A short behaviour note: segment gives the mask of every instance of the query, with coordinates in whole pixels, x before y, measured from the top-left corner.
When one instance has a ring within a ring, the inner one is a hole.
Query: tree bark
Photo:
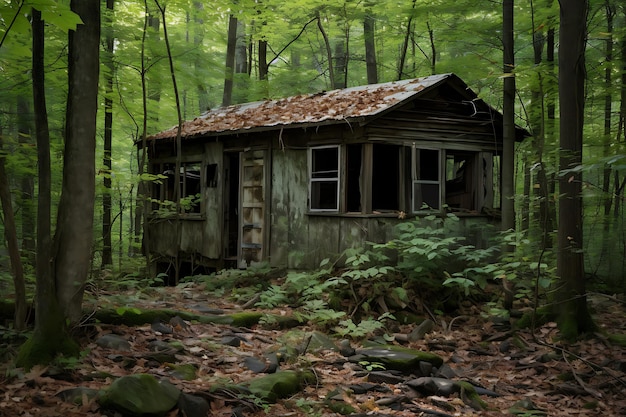
[[[104,20],[106,25],[106,34],[105,41],[106,47],[103,61],[106,69],[105,76],[105,107],[104,128],[103,161],[104,170],[103,180],[104,190],[102,200],[103,211],[102,222],[102,236],[103,242],[101,268],[103,269],[113,264],[112,253],[112,217],[111,213],[112,207],[112,184],[111,180],[112,170],[112,162],[111,157],[112,153],[113,101],[112,97],[113,93],[114,66],[113,62],[114,44],[113,23],[114,0],[106,0],[106,11]]]
[[[503,231],[515,230],[515,216],[514,197],[515,193],[514,182],[514,170],[515,160],[514,155],[515,133],[514,115],[515,91],[514,56],[513,17],[513,0],[503,0],[503,70],[504,74],[503,91],[503,142],[501,172],[502,194],[501,210],[502,214],[501,227]],[[510,287],[504,278],[503,283],[505,291],[504,306],[507,310],[511,310],[513,306],[513,292],[506,290]],[[511,251],[515,250],[509,245],[504,245],[503,251]]]
[[[401,80],[403,76],[404,72],[404,68],[408,51],[409,40],[410,40],[413,29],[413,11],[416,6],[416,0],[412,0],[412,10],[407,23],[407,26],[403,43],[401,50],[396,79]]]
[[[34,108],[38,163],[38,195],[36,261],[36,298],[35,327],[31,338],[21,347],[16,360],[16,365],[27,369],[36,364],[50,362],[59,353],[69,356],[78,356],[79,348],[68,335],[65,318],[57,297],[52,260],[51,215],[51,172],[49,131],[45,95],[44,62],[44,23],[41,19],[41,12],[32,9],[32,54],[33,58],[32,67]]]
[[[33,173],[29,172],[22,175],[20,182],[20,191],[19,204],[21,215],[21,241],[22,257],[30,263],[34,263],[35,257],[35,236],[34,189]],[[26,150],[22,154],[30,164],[32,156],[30,152],[32,142],[31,129],[31,111],[29,102],[24,94],[17,97],[17,108],[18,140],[21,149]],[[34,160],[31,166],[35,165]]]
[[[237,31],[238,21],[236,17],[230,14],[229,19],[227,42],[226,60],[222,106],[225,107],[230,105],[232,101],[232,96],[234,80],[234,73],[237,38]]]
[[[368,84],[374,84],[378,83],[378,78],[377,63],[375,43],[375,20],[371,13],[371,10],[368,9],[364,18],[364,23],[363,21],[364,29],[365,53],[367,80]]]
[[[583,258],[582,207],[582,174],[578,171],[568,171],[582,164],[582,152],[585,96],[585,51],[587,27],[588,0],[560,0],[559,62],[560,139],[559,220],[557,270],[560,280],[557,293],[557,322],[564,338],[573,339],[583,333],[593,331],[594,327],[587,306]]]
[[[6,157],[2,148],[2,133],[0,130],[0,202],[2,207],[3,215],[4,237],[6,241],[10,260],[15,292],[15,310],[14,323],[16,330],[24,330],[26,322],[26,294],[23,268],[17,234],[17,227],[14,214],[8,179],[5,164]]]
[[[92,245],[95,195],[95,165],[96,119],[98,104],[100,19],[100,3],[75,0],[71,2],[72,10],[80,16],[83,23],[77,26],[76,30],[69,32],[68,85],[68,100],[66,112],[66,133],[64,157],[62,191],[58,210],[57,225],[54,241],[54,274],[56,279],[58,299],[66,317],[72,322],[78,322],[80,318],[84,287],[89,272]]]

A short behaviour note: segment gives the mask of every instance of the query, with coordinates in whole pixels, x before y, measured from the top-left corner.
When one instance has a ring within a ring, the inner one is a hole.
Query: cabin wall
[[[362,215],[312,214],[308,213],[308,186],[307,149],[274,149],[272,153],[270,235],[269,261],[271,266],[299,269],[315,269],[323,259],[328,258],[335,261],[341,253],[350,248],[366,247],[369,242],[384,243],[394,238],[394,226],[401,222],[414,220],[386,216]],[[479,247],[485,247],[492,236],[491,228],[485,226],[495,221],[483,216],[467,216],[460,217],[454,233],[459,236],[467,236],[468,242]]]

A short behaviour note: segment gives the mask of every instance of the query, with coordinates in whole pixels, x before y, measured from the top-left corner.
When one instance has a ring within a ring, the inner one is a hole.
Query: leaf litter
[[[106,388],[115,378],[130,374],[146,373],[168,380],[186,393],[210,396],[210,416],[315,416],[326,417],[343,415],[331,409],[329,398],[350,406],[352,416],[499,416],[508,415],[531,416],[626,416],[626,354],[623,348],[611,344],[601,335],[566,346],[561,344],[555,324],[549,323],[537,329],[534,337],[528,330],[499,334],[492,322],[475,312],[454,319],[454,326],[446,326],[454,317],[448,317],[421,340],[401,344],[405,346],[438,354],[454,371],[457,379],[497,392],[499,396],[482,398],[488,405],[486,410],[476,410],[463,400],[461,393],[447,397],[438,395],[422,396],[402,384],[380,383],[381,388],[358,393],[352,388],[367,383],[367,373],[350,363],[336,350],[303,351],[295,360],[280,364],[280,369],[313,368],[318,384],[307,385],[298,394],[269,405],[259,405],[249,398],[241,398],[235,393],[220,396],[208,394],[217,386],[244,383],[259,376],[244,366],[245,358],[262,358],[281,347],[279,340],[287,330],[279,330],[259,324],[250,328],[235,328],[230,325],[178,321],[171,323],[172,333],[157,332],[150,325],[136,326],[93,324],[81,331],[83,354],[78,362],[66,365],[65,369],[52,366],[34,368],[28,372],[12,368],[10,362],[4,364],[0,378],[0,416],[110,416],[115,415],[100,409],[98,403],[84,395],[78,404],[65,402],[57,395],[63,391],[78,386],[98,390]],[[190,301],[229,313],[242,311],[241,307],[223,296],[212,296],[199,284],[179,287],[153,290],[149,297],[139,298],[130,292],[126,294],[100,293],[85,304],[94,308],[115,305],[122,300],[133,300],[132,308],[164,308],[189,312]],[[197,371],[192,379],[179,379],[173,371],[175,363],[155,361],[149,343],[160,341],[177,343],[182,348],[171,356],[176,363],[191,364]],[[624,305],[603,303],[595,316],[596,323],[608,332],[625,334]],[[95,345],[97,337],[113,332],[131,342],[131,352],[112,351]],[[221,344],[222,337],[235,334],[241,341],[238,347]],[[409,334],[414,326],[404,325],[393,330],[398,333]],[[284,316],[292,313],[287,306],[273,312]],[[236,408],[241,401],[249,406],[242,415]],[[314,332],[314,327],[300,326],[304,334]],[[175,408],[167,416],[181,415]],[[352,341],[353,347],[360,347],[359,341]]]

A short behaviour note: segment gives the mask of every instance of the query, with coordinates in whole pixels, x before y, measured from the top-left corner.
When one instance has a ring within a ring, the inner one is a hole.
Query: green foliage
[[[386,313],[375,319],[371,318],[364,319],[357,323],[354,323],[352,319],[343,320],[336,326],[333,329],[336,333],[343,337],[349,337],[355,339],[362,338],[366,336],[371,335],[380,330],[385,328],[385,319],[394,319],[393,315]]]

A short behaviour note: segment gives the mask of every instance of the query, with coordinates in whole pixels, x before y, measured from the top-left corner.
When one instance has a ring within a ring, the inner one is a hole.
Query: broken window
[[[374,144],[372,156],[372,209],[376,212],[387,212],[391,211],[395,212],[400,210],[400,196],[401,192],[400,187],[401,165],[401,146],[396,145]]]
[[[165,214],[176,210],[176,202],[175,200],[177,191],[175,186],[176,176],[176,164],[172,162],[166,163],[154,164],[152,169],[157,178],[154,183],[153,194],[153,210],[159,213]],[[202,166],[201,162],[185,162],[180,165],[180,173],[179,177],[181,198],[179,200],[179,206],[182,213],[201,213],[201,188],[202,178],[201,176]]]
[[[339,146],[321,147],[311,148],[309,155],[310,179],[310,209],[313,211],[339,211],[339,194],[340,150]]]
[[[310,148],[310,211],[339,211],[341,202],[341,210],[348,213],[380,214],[410,211],[415,212],[448,210],[458,212],[479,214],[484,206],[492,207],[497,204],[499,182],[495,176],[498,171],[493,165],[498,159],[492,153],[462,150],[420,148],[394,144],[369,143],[365,144],[348,144],[344,146],[345,156],[340,158],[340,146]],[[345,163],[345,168],[341,168],[341,163]]]
[[[438,211],[441,207],[441,189],[440,150],[434,149],[414,149],[413,156],[413,210],[414,212],[432,209]]]

